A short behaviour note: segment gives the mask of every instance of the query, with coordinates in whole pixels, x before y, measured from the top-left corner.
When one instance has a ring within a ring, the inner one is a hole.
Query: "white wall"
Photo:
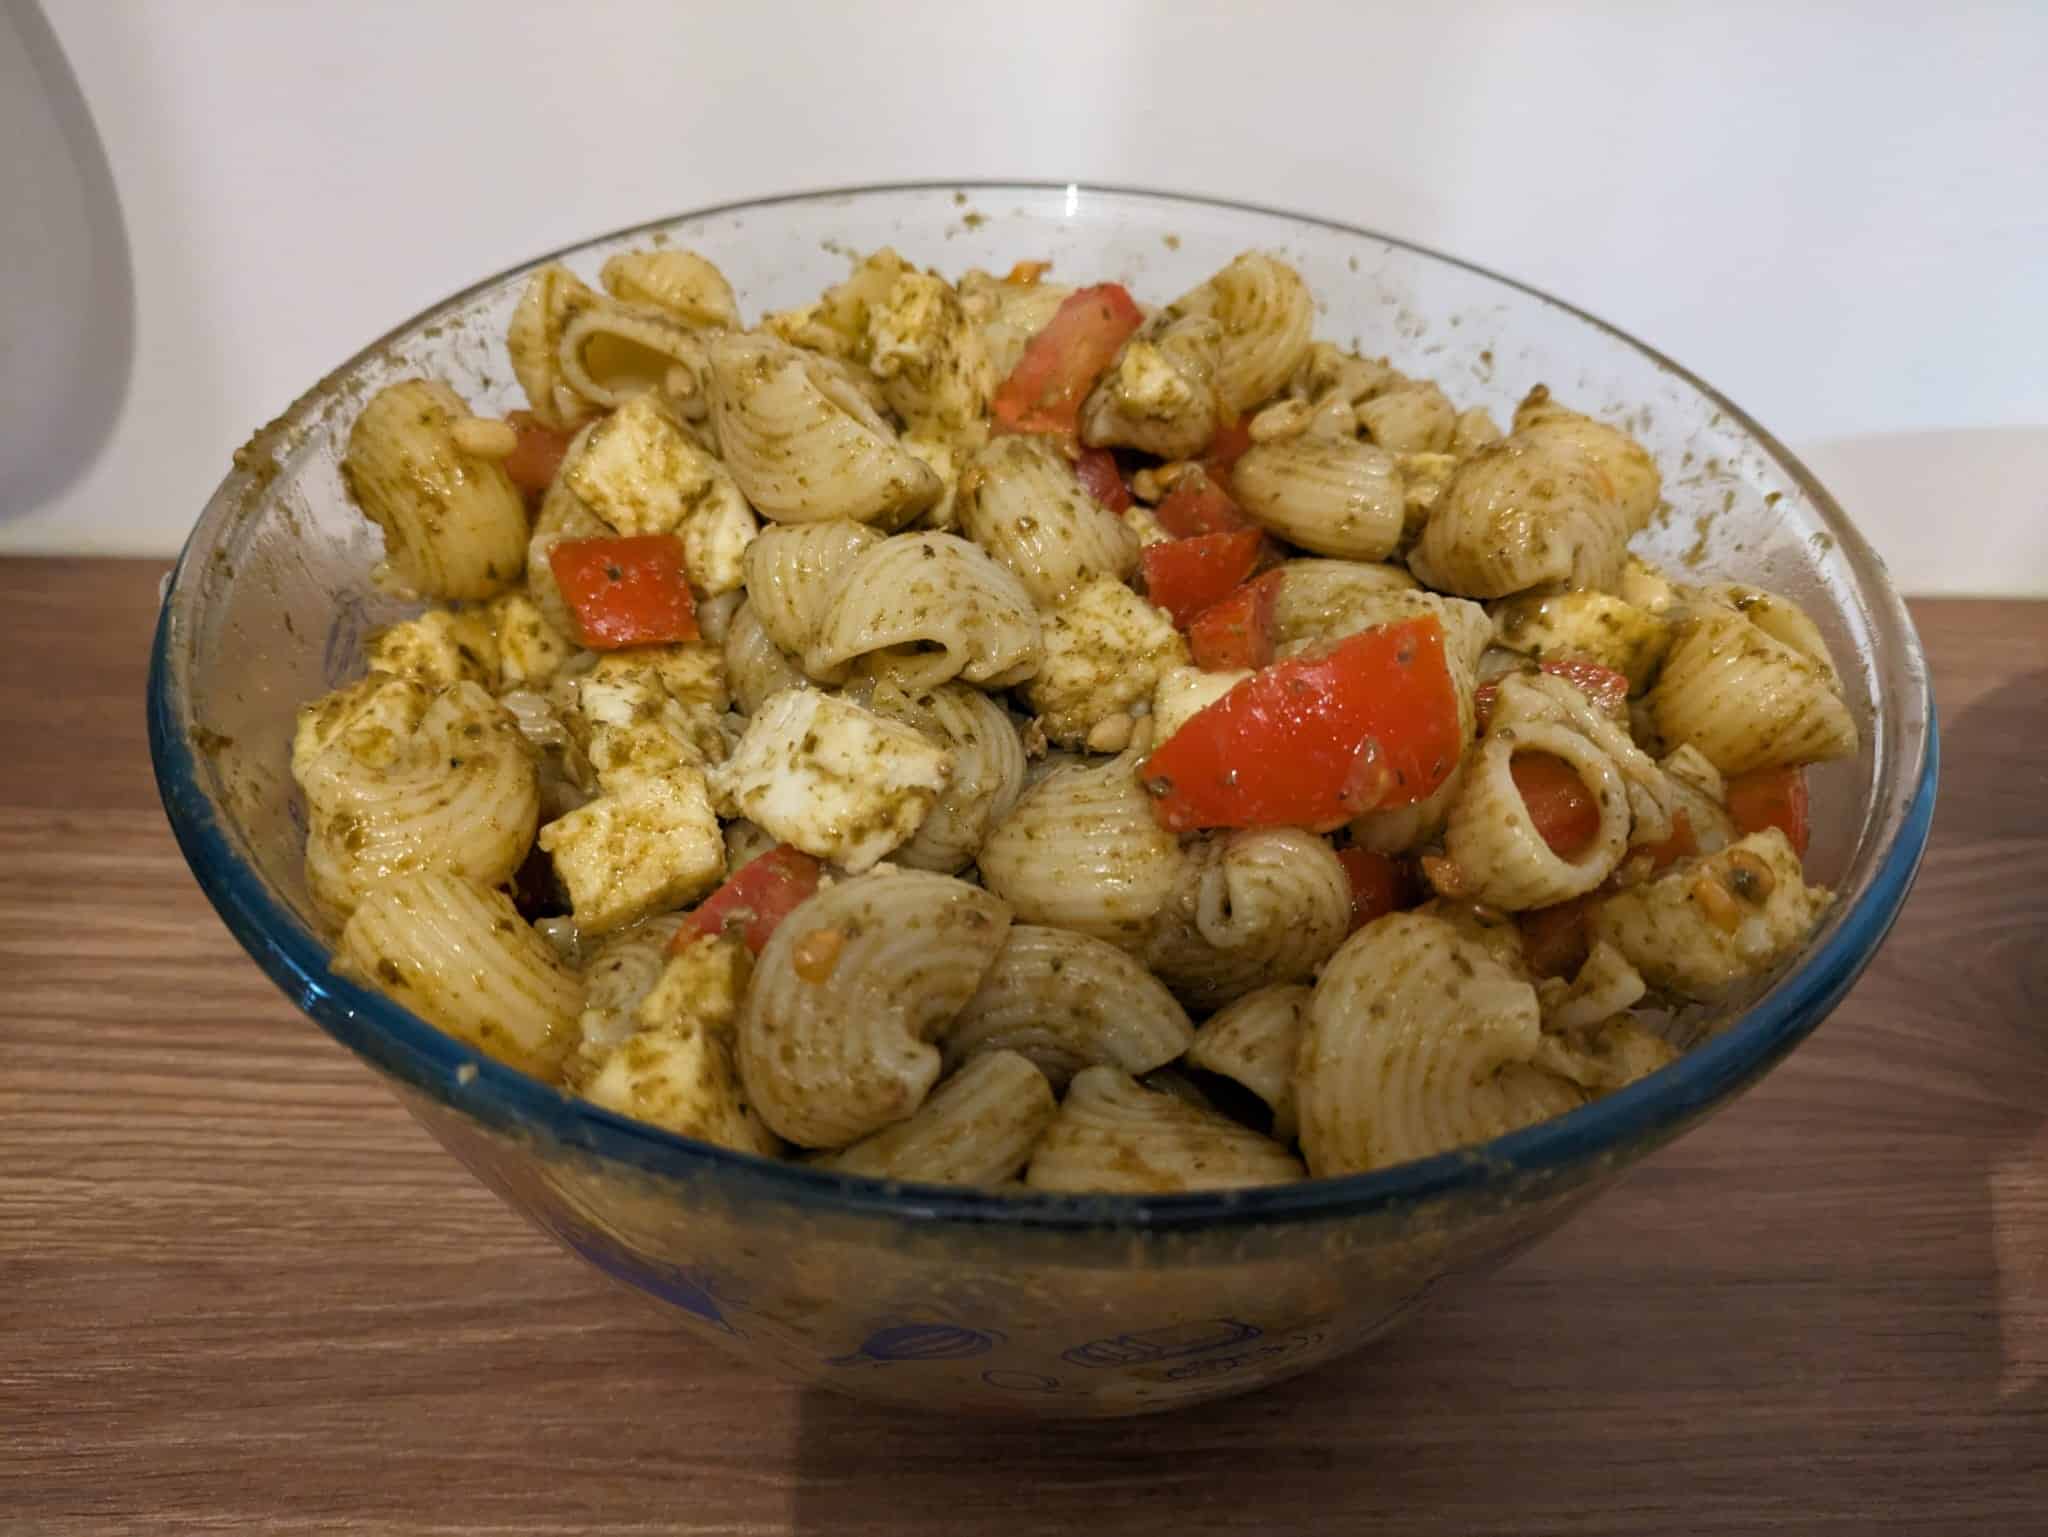
[[[2048,6],[1483,4],[1240,7],[1145,0],[691,6],[664,0],[521,7],[493,1],[303,7],[196,0],[144,5],[52,0],[49,18],[97,120],[132,244],[137,343],[131,385],[109,442],[91,469],[39,509],[0,509],[0,549],[172,550],[238,442],[332,364],[413,309],[513,260],[606,228],[753,193],[867,180],[1011,175],[1138,183],[1236,196],[1361,223],[1458,253],[1571,297],[1688,363],[1788,439],[1847,500],[1911,591],[2048,591]]]

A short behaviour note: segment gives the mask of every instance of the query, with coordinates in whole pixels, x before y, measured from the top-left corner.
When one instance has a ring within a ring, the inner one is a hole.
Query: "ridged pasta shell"
[[[761,953],[739,1020],[739,1063],[750,1101],[769,1127],[787,1140],[806,1147],[838,1148],[909,1116],[919,1107],[940,1073],[940,1052],[931,1044],[972,995],[1002,947],[1011,912],[996,896],[959,880],[917,871],[886,870],[838,882],[809,899],[783,920]]]
[[[1364,441],[1306,434],[1254,446],[1237,461],[1231,476],[1232,490],[1247,514],[1257,523],[1290,542],[1317,553],[1359,561],[1381,561],[1398,549],[1403,531],[1405,494],[1393,455]]]
[[[1226,1077],[1249,1089],[1273,1111],[1273,1135],[1283,1140],[1291,1139],[1295,1131],[1294,1069],[1312,990],[1308,985],[1291,983],[1266,986],[1246,994],[1212,1016],[1199,1029],[1186,1055],[1187,1065]]]
[[[1002,435],[991,440],[972,460],[955,507],[962,530],[1008,568],[1040,607],[1051,608],[1089,582],[1101,577],[1127,578],[1138,564],[1138,538],[1112,513],[1083,489],[1067,459],[1043,436]]]
[[[1492,730],[1466,764],[1460,794],[1450,807],[1444,838],[1446,853],[1459,872],[1458,894],[1510,912],[1550,906],[1592,891],[1613,872],[1627,852],[1633,818],[1626,788],[1612,759],[1578,732],[1555,722],[1533,722]],[[1512,777],[1512,759],[1522,752],[1547,754],[1568,764],[1598,811],[1598,829],[1569,859],[1551,850]]]
[[[378,570],[379,584],[425,598],[472,600],[490,598],[517,581],[526,557],[527,523],[524,503],[498,461],[469,454],[456,445],[453,424],[470,416],[469,408],[451,388],[436,380],[408,379],[380,389],[362,409],[351,428],[339,471],[356,506],[384,533],[384,558]]]
[[[1057,1113],[1057,1103],[1044,1075],[1025,1056],[1001,1050],[976,1057],[941,1083],[912,1116],[816,1162],[838,1172],[889,1180],[987,1186],[1010,1180],[1023,1168],[1039,1138]]]
[[[550,1079],[575,1043],[582,984],[558,959],[552,947],[521,918],[508,896],[479,882],[440,871],[419,871],[382,884],[359,905],[341,932],[336,958],[337,969],[380,990],[431,1023],[519,1070]]]
[[[701,406],[707,392],[708,362],[705,337],[663,309],[594,296],[564,323],[558,344],[561,381],[583,401],[602,408],[613,409],[635,394],[660,393],[670,397],[687,410],[693,402]]]
[[[1021,1052],[1059,1089],[1084,1067],[1105,1064],[1139,1076],[1179,1058],[1193,1037],[1187,1015],[1168,990],[1143,965],[1113,945],[1069,930],[1015,923],[982,985],[947,1030],[940,1044],[949,1069],[989,1052]]]
[[[1567,446],[1605,476],[1625,514],[1630,533],[1646,528],[1661,500],[1661,477],[1653,457],[1626,431],[1555,403],[1545,387],[1538,386],[1520,403],[1514,417],[1514,434],[1533,444]]]
[[[1691,745],[1725,775],[1851,756],[1858,750],[1858,726],[1835,688],[1831,666],[1792,647],[1733,610],[1708,609],[1682,624],[1646,702],[1654,728],[1667,746]]]
[[[1441,389],[1433,383],[1422,382],[1403,385],[1376,395],[1356,406],[1356,418],[1375,444],[1395,454],[1445,453],[1451,449],[1458,419],[1456,409]]]
[[[1025,1179],[1036,1190],[1146,1194],[1247,1187],[1291,1182],[1303,1178],[1303,1165],[1276,1142],[1172,1094],[1147,1089],[1116,1068],[1097,1065],[1076,1075],[1055,1119],[1039,1141]]]
[[[1297,559],[1283,563],[1273,610],[1273,634],[1276,645],[1333,638],[1381,622],[1378,604],[1383,593],[1416,590],[1415,578],[1398,565],[1319,559]]]
[[[874,688],[867,704],[877,713],[915,726],[952,755],[953,770],[945,788],[912,839],[891,856],[900,864],[950,875],[972,863],[993,827],[1011,812],[1023,790],[1027,763],[1019,730],[999,704],[972,686],[949,684],[924,692],[908,692],[892,681]]]
[[[599,279],[610,294],[627,303],[659,309],[694,328],[736,328],[739,323],[738,305],[730,284],[715,264],[699,254],[679,247],[618,253],[605,260]]]
[[[1445,919],[1401,912],[1367,924],[1338,951],[1315,986],[1297,1068],[1296,1091],[1301,1145],[1311,1173],[1321,1177],[1363,1172],[1472,1145],[1575,1108],[1585,1097],[1577,1086],[1531,1065],[1543,1045],[1536,991]]]
[[[841,567],[827,598],[825,617],[804,658],[805,671],[818,678],[838,677],[849,663],[883,653],[907,688],[929,688],[957,677],[990,689],[1013,686],[1036,672],[1042,648],[1041,622],[1029,596],[1014,576],[977,545],[953,535],[933,532],[898,535],[871,546]]]
[[[1243,252],[1198,287],[1170,304],[1164,313],[1169,320],[1193,314],[1214,319],[1220,331],[1214,384],[1226,410],[1234,415],[1243,414],[1278,392],[1308,356],[1314,319],[1314,299],[1306,283],[1292,267],[1265,252]]]
[[[981,851],[979,866],[984,883],[1013,907],[1019,921],[1074,930],[1131,950],[1140,949],[1154,919],[1175,890],[1185,859],[1177,839],[1159,827],[1136,774],[1140,754],[1129,751],[1104,765],[1061,767],[1027,790],[1008,817],[995,827]]]
[[[507,346],[512,370],[525,392],[534,415],[546,425],[557,428],[569,426],[591,414],[589,405],[569,386],[561,367],[560,342],[568,322],[585,307],[600,302],[600,297],[561,263],[550,263],[533,273],[508,325]]]
[[[714,420],[726,464],[755,510],[776,522],[797,523],[843,518],[888,528],[900,527],[933,505],[944,490],[937,476],[899,443],[895,433],[862,395],[822,361],[774,338],[756,334],[727,334],[712,340],[709,350]]]
[[[1146,962],[1179,996],[1199,1007],[1216,1007],[1259,986],[1304,979],[1336,950],[1351,927],[1351,888],[1343,867],[1324,838],[1295,828],[1265,828],[1227,834],[1195,845],[1170,900],[1161,908],[1145,950]]]
[[[1426,584],[1445,592],[1476,598],[1504,597],[1548,584],[1610,588],[1617,582],[1634,524],[1608,482],[1571,448],[1515,434],[1465,459],[1437,501],[1419,541],[1408,555],[1410,567]]]
[[[728,686],[739,710],[748,715],[756,714],[770,698],[788,688],[805,686],[808,680],[791,659],[779,649],[755,615],[750,602],[740,605],[729,625],[721,652]]]
[[[748,603],[756,621],[781,650],[800,657],[817,636],[835,572],[884,536],[869,527],[843,518],[814,523],[770,526],[754,539],[744,559]]]
[[[464,680],[436,694],[416,681],[377,674],[355,686],[357,717],[320,745],[302,732],[307,750],[294,754],[293,773],[305,796],[308,815],[307,877],[314,899],[330,914],[344,916],[380,884],[405,873],[437,869],[491,885],[511,878],[531,848],[540,809],[536,767],[514,720],[482,687]]]

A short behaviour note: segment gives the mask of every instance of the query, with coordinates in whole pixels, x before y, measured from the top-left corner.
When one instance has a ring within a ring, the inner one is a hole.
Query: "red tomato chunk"
[[[817,891],[822,867],[816,859],[784,843],[749,862],[688,915],[670,943],[672,954],[699,937],[714,937],[730,929],[740,932],[749,949],[758,955],[783,919]]]
[[[1086,449],[1081,452],[1075,464],[1076,473],[1083,486],[1097,502],[1114,512],[1122,513],[1133,505],[1133,499],[1123,479],[1114,455],[1106,449]]]
[[[1349,879],[1351,888],[1351,927],[1353,931],[1374,920],[1397,910],[1403,905],[1405,883],[1400,865],[1391,857],[1354,845],[1338,851],[1337,856]]]
[[[1298,657],[1268,665],[1192,718],[1150,757],[1140,772],[1161,824],[1174,832],[1219,827],[1294,826],[1327,831],[1368,810],[1409,805],[1433,792],[1453,770],[1463,746],[1454,687],[1445,657],[1442,625],[1433,616],[1376,627],[1345,638],[1320,655]]]
[[[1198,471],[1189,471],[1182,474],[1155,510],[1159,523],[1175,538],[1185,538],[1250,529],[1254,526],[1228,494],[1219,487],[1205,474]]]
[[[1079,409],[1098,377],[1111,365],[1125,341],[1142,324],[1142,313],[1123,286],[1111,283],[1076,290],[1062,304],[1046,327],[1030,339],[1018,363],[996,392],[990,407],[999,431],[1073,434],[1077,430]]]
[[[1510,757],[1510,775],[1538,834],[1559,858],[1570,859],[1582,851],[1598,833],[1601,819],[1598,805],[1571,764],[1551,753],[1521,752]]]
[[[1212,534],[1146,546],[1140,557],[1151,601],[1170,612],[1177,627],[1185,629],[1198,615],[1230,594],[1252,573],[1261,552],[1264,537],[1254,528],[1231,533]]]
[[[516,431],[516,446],[502,463],[506,473],[530,504],[536,504],[553,484],[576,429],[549,427],[528,411],[512,411],[505,419]]]
[[[1212,671],[1262,668],[1273,661],[1275,613],[1283,572],[1271,571],[1240,587],[1201,613],[1187,629],[1193,660],[1198,667]]]
[[[632,646],[696,640],[699,636],[681,541],[671,534],[563,541],[549,552],[550,567],[574,616],[582,643],[593,650],[613,650]]]
[[[1803,858],[1810,842],[1810,806],[1808,789],[1803,769],[1797,766],[1755,771],[1731,777],[1726,782],[1727,808],[1739,831],[1745,835],[1776,826],[1785,833],[1795,852]]]

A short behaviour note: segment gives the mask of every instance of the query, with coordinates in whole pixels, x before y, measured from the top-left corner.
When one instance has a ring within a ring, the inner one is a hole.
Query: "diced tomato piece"
[[[1407,893],[1403,869],[1396,861],[1388,856],[1354,845],[1338,851],[1337,856],[1349,879],[1351,890],[1351,929],[1356,929],[1403,906]]]
[[[1601,820],[1598,804],[1576,770],[1565,760],[1549,752],[1516,752],[1510,759],[1510,775],[1538,834],[1558,857],[1568,859],[1582,851],[1598,833]]]
[[[1522,940],[1524,956],[1533,971],[1543,977],[1569,977],[1575,975],[1585,962],[1590,948],[1589,920],[1591,904],[1587,898],[1578,898],[1557,905],[1522,912],[1517,920]]]
[[[1739,831],[1745,835],[1775,826],[1784,832],[1796,853],[1803,858],[1810,842],[1810,812],[1809,793],[1803,769],[1797,766],[1755,771],[1726,780],[1727,808]]]
[[[1082,451],[1075,463],[1075,471],[1083,486],[1097,502],[1114,512],[1122,513],[1133,505],[1133,499],[1123,479],[1113,453],[1106,449],[1093,448]]]
[[[731,929],[739,932],[750,950],[758,955],[781,921],[818,890],[822,867],[816,859],[785,843],[750,861],[689,914],[669,945],[672,953],[700,937],[714,937]]]
[[[1634,853],[1650,855],[1653,870],[1662,870],[1681,859],[1690,857],[1700,852],[1697,838],[1688,813],[1681,808],[1673,815],[1673,831],[1670,837],[1657,843],[1638,845]]]
[[[1111,283],[1076,290],[1061,305],[1045,328],[1031,338],[1015,368],[999,387],[990,405],[998,430],[1073,434],[1077,428],[1079,407],[1099,376],[1111,365],[1125,341],[1142,324],[1142,313],[1123,286]]]
[[[1561,677],[1576,686],[1606,713],[1618,719],[1626,720],[1629,685],[1626,675],[1602,664],[1582,659],[1557,659],[1540,663],[1542,672]]]
[[[1272,570],[1240,587],[1198,615],[1187,629],[1194,665],[1210,671],[1265,667],[1273,660],[1275,646],[1274,619],[1282,572]],[[1243,535],[1221,535],[1208,538],[1239,538]]]
[[[1264,536],[1254,528],[1235,532],[1206,535],[1150,545],[1142,551],[1141,562],[1151,601],[1169,612],[1178,628],[1186,629],[1196,616],[1225,598],[1251,575],[1260,554]]]
[[[1592,702],[1610,716],[1625,723],[1627,717],[1628,681],[1625,675],[1602,664],[1580,659],[1559,659],[1542,662],[1539,667],[1542,672],[1564,678],[1585,693]],[[1489,724],[1498,693],[1498,682],[1479,686],[1474,695],[1475,717],[1482,732]]]
[[[1220,483],[1227,484],[1231,470],[1236,462],[1252,445],[1247,421],[1242,419],[1219,428],[1202,456],[1202,463],[1210,477]]]
[[[1178,539],[1243,530],[1254,526],[1229,495],[1203,472],[1191,470],[1182,474],[1154,511],[1165,530]]]
[[[583,645],[595,650],[612,650],[631,646],[697,640],[699,635],[681,540],[671,534],[573,540],[557,543],[549,552],[550,567],[573,614]]]
[[[1188,721],[1149,758],[1140,772],[1160,823],[1173,832],[1218,827],[1291,826],[1328,830],[1369,809],[1400,807],[1428,796],[1452,772],[1463,746],[1442,626],[1434,615],[1373,628],[1346,637],[1321,654],[1291,658],[1265,667]]]
[[[531,504],[543,497],[553,483],[576,429],[549,427],[528,411],[513,411],[505,418],[518,435],[514,450],[502,462],[507,475]]]

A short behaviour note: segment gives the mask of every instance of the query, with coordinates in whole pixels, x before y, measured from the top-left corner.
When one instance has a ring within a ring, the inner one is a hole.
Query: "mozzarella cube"
[[[499,684],[499,646],[488,618],[478,612],[437,609],[377,630],[368,640],[364,653],[369,670],[410,676],[437,688],[465,680],[493,689]]]
[[[1223,697],[1240,682],[1254,675],[1250,670],[1208,671],[1193,667],[1175,667],[1161,674],[1153,694],[1152,713],[1154,724],[1152,744],[1156,751],[1194,716]]]
[[[1026,694],[1049,739],[1067,746],[1083,745],[1091,729],[1109,716],[1125,712],[1153,692],[1162,672],[1190,661],[1186,644],[1165,613],[1113,578],[1098,578],[1044,618],[1042,657],[1038,673],[1026,684]]]
[[[759,530],[756,516],[728,472],[715,461],[709,461],[714,484],[697,500],[682,525],[686,569],[693,584],[710,597],[741,590],[745,583],[744,554]]]
[[[538,840],[568,891],[578,932],[585,936],[607,933],[648,916],[681,906],[711,888],[724,874],[724,844],[702,774],[687,767],[665,772],[612,778],[598,798],[539,829]]]
[[[789,689],[772,696],[752,718],[731,757],[713,773],[713,790],[726,813],[746,817],[778,839],[854,873],[864,871],[914,835],[950,779],[953,757],[913,728],[882,717],[841,698],[813,689]]]
[[[657,1031],[641,1032],[614,1049],[583,1090],[585,1098],[603,1107],[676,1133],[766,1157],[780,1156],[780,1144],[749,1107],[738,1072],[731,1033],[696,1028],[679,1034]]]
[[[640,1029],[680,1035],[696,1028],[728,1032],[734,1029],[751,972],[751,953],[739,938],[724,935],[697,939],[669,957],[657,980],[635,1009],[634,1017]]]
[[[692,509],[717,486],[717,463],[691,441],[683,427],[653,393],[633,395],[587,431],[581,450],[564,469],[567,486],[594,514],[621,534],[631,536],[675,532]]]
[[[540,606],[524,592],[514,592],[493,600],[489,610],[497,645],[500,686],[506,690],[544,687],[578,647],[548,620]]]

